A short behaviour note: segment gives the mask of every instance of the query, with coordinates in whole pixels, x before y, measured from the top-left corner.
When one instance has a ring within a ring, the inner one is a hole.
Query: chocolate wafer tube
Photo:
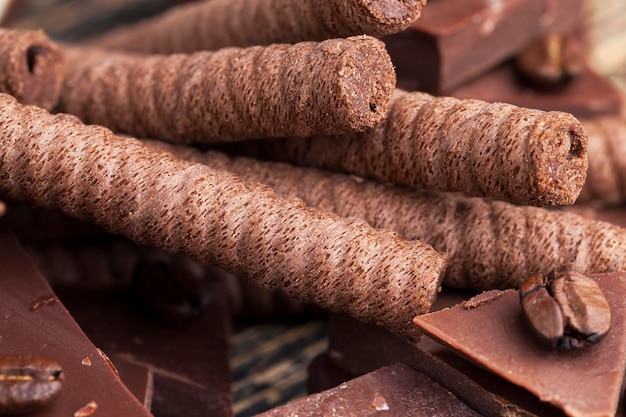
[[[295,43],[305,41],[314,41],[365,34],[377,37],[401,31],[418,18],[426,0],[299,0],[212,0],[182,6],[134,25],[115,30],[92,41],[94,45],[112,49],[119,49],[139,52],[160,53],[194,52],[204,50],[214,50],[231,46],[269,45],[276,43]]]
[[[626,120],[622,117],[604,117],[593,119],[583,120],[582,122],[589,138],[588,153],[589,167],[587,173],[587,178],[577,202],[582,203],[588,203],[593,201],[600,204],[614,205],[626,201]]]
[[[118,54],[103,50],[66,48],[66,75],[59,110],[79,116],[86,123],[107,126],[113,130],[137,136],[179,141],[214,142],[263,137],[308,136],[319,133],[330,134],[364,130],[380,124],[386,115],[396,81],[392,63],[381,41],[366,35],[344,39],[334,39],[321,42],[304,42],[294,45],[281,44],[265,47],[229,48],[214,52],[201,52],[189,55],[153,56]]]
[[[382,184],[345,175],[312,168],[295,167],[284,163],[262,162],[243,157],[235,158],[213,151],[203,153],[193,148],[150,141],[146,145],[170,151],[182,158],[206,164],[215,169],[228,170],[248,181],[262,182],[273,188],[277,193],[300,197],[306,204],[332,211],[344,217],[357,217],[365,220],[374,227],[396,231],[408,240],[421,240],[450,255],[443,283],[448,286],[482,291],[487,289],[517,287],[528,277],[537,273],[546,275],[552,270],[563,266],[587,273],[618,271],[626,269],[626,230],[610,224],[592,220],[570,213],[529,206],[518,206],[503,202],[462,196],[458,194],[411,190],[403,187]]]
[[[15,30],[0,28],[0,92],[11,94],[24,104],[33,104],[49,110],[55,105],[60,95],[63,75],[63,56],[57,45],[50,41],[43,31]]]
[[[418,241],[406,241],[396,233],[373,229],[362,220],[343,218],[329,212],[307,207],[298,199],[279,196],[265,186],[246,183],[229,173],[213,170],[201,164],[185,162],[168,153],[150,150],[135,139],[114,135],[106,127],[82,125],[77,118],[63,114],[52,116],[42,109],[21,105],[9,96],[0,94],[0,193],[15,199],[24,199],[47,208],[55,208],[77,217],[92,221],[111,233],[122,234],[139,244],[159,247],[173,253],[183,252],[201,264],[220,266],[232,273],[248,277],[270,289],[278,288],[302,302],[313,302],[329,310],[341,310],[361,320],[377,323],[407,337],[417,337],[417,332],[411,322],[412,316],[428,310],[440,284],[447,257]]]
[[[317,136],[297,141],[262,141],[239,143],[233,151],[264,159],[273,159],[349,173],[377,180],[416,188],[465,193],[470,196],[491,197],[515,203],[543,206],[571,204],[575,201],[585,180],[587,165],[587,137],[580,123],[570,114],[527,109],[506,104],[432,96],[417,92],[411,94],[397,89],[391,102],[387,119],[380,126],[368,131],[337,136]]]

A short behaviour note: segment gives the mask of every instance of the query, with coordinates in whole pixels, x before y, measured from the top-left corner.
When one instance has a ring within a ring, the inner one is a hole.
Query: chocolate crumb
[[[463,307],[467,309],[475,308],[491,302],[500,297],[503,293],[503,291],[497,290],[490,290],[481,293],[475,296],[468,300],[463,302]]]
[[[85,417],[90,416],[97,410],[98,406],[98,405],[95,401],[91,401],[84,406],[79,409],[74,413],[74,417]]]

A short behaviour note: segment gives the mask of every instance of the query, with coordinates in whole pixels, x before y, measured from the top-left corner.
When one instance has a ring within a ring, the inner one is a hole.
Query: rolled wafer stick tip
[[[531,163],[535,166],[537,195],[541,197],[538,205],[569,205],[575,202],[585,182],[588,165],[587,150],[588,140],[587,135],[579,121],[573,116],[567,113],[557,112],[548,112],[535,128],[535,136],[539,145],[537,149],[530,153]],[[553,158],[544,158],[541,154],[546,155],[553,155]]]
[[[57,103],[61,90],[63,70],[63,55],[59,47],[51,41],[43,31],[12,30],[0,29],[0,55],[4,58],[0,65],[3,73],[0,77],[0,87],[3,91],[16,97],[22,104],[34,104],[49,110]]]
[[[336,106],[343,114],[336,114],[336,118],[345,118],[345,125],[354,131],[360,132],[378,125],[385,119],[396,84],[396,78],[391,59],[387,53],[383,42],[368,36],[357,36],[349,39],[359,47],[347,48],[343,51],[343,57],[339,71],[339,79],[336,100],[344,102]],[[374,78],[370,74],[380,74]]]
[[[364,15],[369,16],[372,28],[380,27],[380,33],[367,33],[374,36],[381,36],[387,34],[398,32],[404,29],[420,17],[422,10],[426,3],[426,0],[399,0],[395,1],[383,0],[358,0],[359,6],[365,10]]]

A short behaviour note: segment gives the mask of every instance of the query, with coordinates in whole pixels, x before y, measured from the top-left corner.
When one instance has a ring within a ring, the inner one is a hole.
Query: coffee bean
[[[536,274],[527,279],[520,287],[520,299],[524,313],[531,327],[540,339],[555,348],[568,349],[580,348],[596,343],[608,333],[611,320],[611,310],[608,302],[602,290],[593,279],[576,272],[566,272],[558,275],[554,272],[545,277]]]
[[[137,266],[132,275],[134,292],[148,312],[161,322],[172,325],[182,325],[199,317],[206,308],[210,300],[209,292],[205,281],[196,276],[189,268],[159,260],[153,261],[148,260]]]
[[[0,359],[0,414],[19,414],[28,413],[43,408],[53,400],[59,393],[62,387],[62,367],[56,362],[36,355],[2,355]]]
[[[567,36],[556,34],[550,34],[530,44],[519,53],[515,61],[516,68],[524,80],[532,87],[551,89],[565,84],[573,78],[581,73],[584,68],[584,59],[582,43],[576,36]]]

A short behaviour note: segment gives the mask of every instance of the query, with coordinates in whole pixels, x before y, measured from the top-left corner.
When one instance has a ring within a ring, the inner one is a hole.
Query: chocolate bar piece
[[[553,416],[564,416],[562,412],[549,404],[541,402],[527,391],[461,358],[450,349],[433,341],[428,337],[422,337],[418,343],[411,343],[390,333],[381,327],[359,322],[347,316],[335,314],[330,316],[328,331],[328,359],[338,370],[352,377],[358,376],[395,362],[400,362],[424,374],[451,392],[474,409],[486,416],[509,416],[532,417],[548,415]],[[438,301],[440,308],[452,305],[470,297],[466,294],[450,293],[444,290]],[[315,389],[317,381],[333,378],[324,374],[325,370],[311,368],[309,384]]]
[[[154,375],[151,368],[147,365],[129,361],[123,358],[113,356],[109,358],[112,362],[117,370],[123,383],[134,396],[150,411],[151,408],[153,393],[153,385]]]
[[[332,313],[329,317],[329,353],[332,361],[339,365],[339,368],[353,376],[361,375],[394,362],[401,362],[409,365],[416,361],[421,361],[421,356],[415,353],[415,344],[397,336],[389,337],[390,333],[382,327],[374,325],[367,325],[346,315]],[[476,292],[460,290],[450,290],[446,289],[438,294],[432,306],[430,311],[437,311],[450,307],[474,296]],[[356,343],[348,342],[353,337],[360,341]]]
[[[228,367],[230,324],[228,304],[222,279],[207,276],[203,268],[184,257],[165,254],[152,248],[139,247],[121,239],[114,239],[107,242],[73,245],[66,244],[63,252],[60,245],[45,247],[30,247],[59,294],[84,329],[101,348],[111,355],[114,364],[123,361],[148,368],[153,382],[152,392],[148,392],[147,382],[137,381],[143,401],[150,401],[155,416],[202,415],[209,411],[216,416],[231,416],[230,372]]]
[[[230,327],[227,302],[219,282],[215,280],[208,303],[200,315],[191,321],[178,325],[163,322],[143,309],[138,297],[131,292],[116,288],[94,290],[77,286],[57,288],[57,293],[89,337],[104,351],[132,362],[149,366],[154,374],[154,386],[152,400],[152,411],[156,417],[175,416],[232,416],[232,409],[230,388],[231,378],[228,364]]]
[[[38,355],[58,362],[63,368],[63,386],[59,396],[44,408],[28,415],[33,417],[54,416],[72,416],[80,410],[97,412],[96,415],[121,416],[151,416],[148,411],[130,392],[124,385],[105,357],[84,334],[15,240],[5,230],[0,233],[0,263],[2,264],[0,284],[0,291],[2,298],[3,319],[0,325],[2,340],[0,344],[0,355]]]
[[[547,32],[568,32],[576,28],[579,23],[581,0],[537,0],[531,1],[517,0],[501,1],[479,0],[436,0],[428,3],[421,15],[409,28],[402,32],[383,39],[395,65],[398,77],[413,81],[416,89],[436,94],[447,94],[455,88],[511,57],[525,44]]]
[[[474,417],[480,416],[443,388],[428,378],[401,364],[395,364],[377,370],[342,384],[338,387],[299,399],[259,415],[265,417],[323,415],[357,416],[361,417],[381,415],[388,416],[409,416],[424,417],[436,415]]]
[[[328,353],[331,361],[338,365],[340,369],[352,376],[358,376],[395,362],[400,362],[414,367],[422,361],[422,352],[415,349],[415,345],[396,335],[392,335],[384,328],[359,322],[346,315],[340,314],[331,314],[329,320],[328,338],[329,342]],[[431,311],[437,311],[443,308],[449,307],[469,298],[474,294],[470,292],[458,291],[445,291],[439,294],[432,307]]]
[[[542,343],[533,333],[522,312],[518,290],[498,291],[494,290],[449,309],[416,317],[414,322],[432,337],[477,364],[531,392],[543,401],[549,402],[564,410],[570,416],[614,416],[622,393],[622,384],[626,363],[626,272],[593,275],[609,302],[611,309],[611,325],[608,334],[594,345],[572,351],[564,351],[552,348]]]
[[[620,92],[609,80],[602,77],[589,68],[559,88],[547,90],[529,87],[520,80],[512,62],[508,62],[450,92],[452,96],[459,98],[473,98],[491,102],[503,102],[546,111],[562,111],[570,113],[579,118],[589,118],[602,115],[619,115],[622,108],[622,96]]]
[[[310,363],[307,369],[307,389],[309,393],[316,393],[331,389],[334,387],[338,386],[342,383],[354,378],[353,376],[334,365],[328,356],[328,353],[321,353],[314,358]]]

